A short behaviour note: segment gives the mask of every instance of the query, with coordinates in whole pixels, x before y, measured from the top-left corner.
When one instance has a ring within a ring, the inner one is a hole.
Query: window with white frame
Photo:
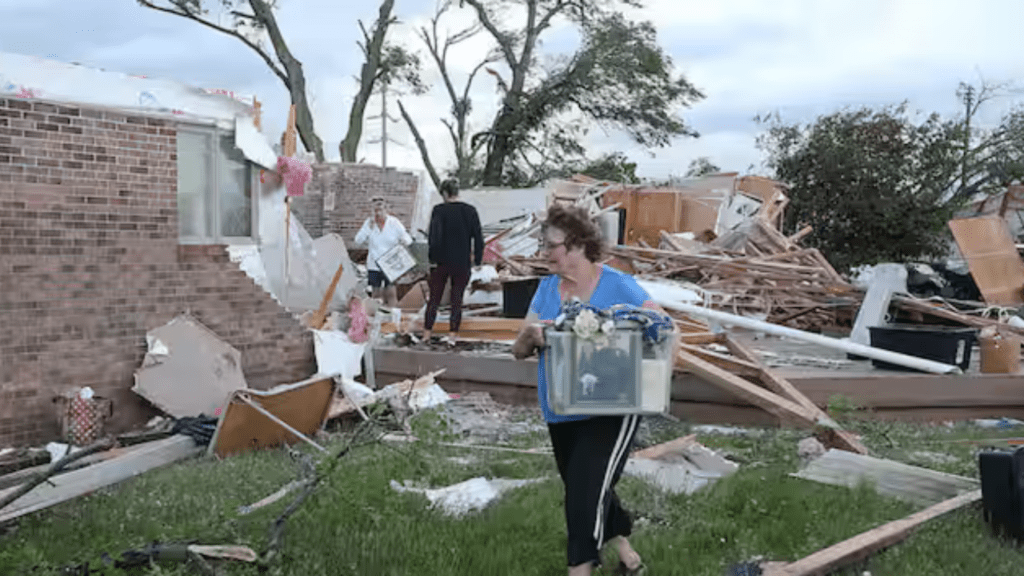
[[[177,133],[177,190],[179,225],[179,239],[180,243],[231,244],[252,242],[255,236],[257,217],[257,203],[253,201],[255,188],[255,168],[235,146],[233,132],[212,127],[180,126]]]

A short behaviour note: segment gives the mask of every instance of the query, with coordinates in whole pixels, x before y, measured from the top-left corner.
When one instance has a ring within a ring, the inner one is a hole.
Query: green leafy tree
[[[688,178],[697,178],[716,173],[721,171],[720,167],[711,162],[708,157],[699,157],[690,162],[685,177]]]
[[[585,160],[585,152],[580,142],[590,126],[623,131],[634,141],[646,147],[663,147],[676,137],[697,135],[679,115],[679,109],[703,98],[703,94],[681,75],[676,74],[670,57],[659,47],[653,23],[630,21],[616,8],[639,5],[635,0],[459,0],[474,11],[480,26],[495,41],[496,53],[484,55],[484,60],[496,60],[493,67],[485,64],[483,69],[495,79],[501,95],[501,105],[487,128],[472,134],[467,150],[482,150],[484,157],[480,181],[487,186],[525,186],[540,181],[571,163]],[[546,32],[558,21],[568,22],[580,32],[581,41],[575,52],[542,58],[539,49]],[[514,8],[526,16],[515,24],[508,15]],[[425,146],[420,146],[426,164],[430,165]]]
[[[767,165],[774,170],[776,178],[791,185],[786,225],[790,230],[805,224],[813,225],[815,233],[807,242],[819,248],[838,269],[887,261],[898,261],[943,253],[947,244],[946,224],[959,204],[951,198],[952,186],[959,174],[963,124],[957,121],[946,121],[934,114],[916,123],[903,105],[878,108],[846,109],[825,115],[808,124],[785,123],[777,114],[758,119],[767,130],[758,139],[758,147],[767,154]]]
[[[637,163],[629,161],[621,152],[613,152],[590,161],[576,172],[601,180],[630,184],[639,184],[640,180],[636,174]]]

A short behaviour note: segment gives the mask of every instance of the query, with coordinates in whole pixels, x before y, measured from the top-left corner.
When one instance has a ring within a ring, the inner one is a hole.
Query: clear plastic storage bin
[[[662,343],[650,343],[643,340],[641,323],[629,320],[616,320],[614,331],[601,343],[579,337],[571,329],[571,322],[563,332],[549,327],[545,329],[546,352],[545,356],[549,405],[557,415],[611,415],[668,413],[670,407],[673,336],[666,337]]]

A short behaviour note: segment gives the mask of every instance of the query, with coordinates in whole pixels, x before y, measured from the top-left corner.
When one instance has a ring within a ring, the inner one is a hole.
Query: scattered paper
[[[432,489],[419,488],[411,486],[409,482],[401,484],[394,480],[390,480],[391,487],[399,492],[417,492],[425,495],[430,502],[431,506],[441,510],[447,515],[457,517],[462,516],[472,511],[480,510],[499,498],[504,493],[512,489],[545,480],[541,478],[519,480],[498,478],[489,480],[483,477],[477,477],[444,488]]]

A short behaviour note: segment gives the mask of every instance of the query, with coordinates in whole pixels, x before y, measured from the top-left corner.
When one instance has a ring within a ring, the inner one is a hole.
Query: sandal
[[[624,562],[620,560],[613,574],[624,576],[641,576],[646,574],[646,567],[641,560],[634,568],[629,568]]]

